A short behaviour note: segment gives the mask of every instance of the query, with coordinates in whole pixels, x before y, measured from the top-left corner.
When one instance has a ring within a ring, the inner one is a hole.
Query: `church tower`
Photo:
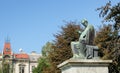
[[[11,47],[10,40],[7,38],[4,44],[3,52],[4,58],[7,57],[11,58],[9,57],[12,55],[12,51]]]
[[[5,41],[2,55],[2,63],[3,67],[2,65],[3,73],[5,72],[10,73],[14,72],[13,71],[13,55],[11,47],[10,41],[7,36],[7,39]]]

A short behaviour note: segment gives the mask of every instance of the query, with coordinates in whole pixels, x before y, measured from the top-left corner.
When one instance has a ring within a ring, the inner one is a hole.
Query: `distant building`
[[[39,54],[38,54],[34,51],[30,54],[24,53],[21,48],[20,51],[19,49],[20,53],[13,53],[11,47],[11,45],[9,41],[6,41],[4,45],[4,47],[2,53],[0,54],[0,58],[1,68],[4,68],[3,64],[6,63],[9,65],[9,72],[7,73],[32,73],[33,68],[37,67],[38,63],[38,59],[42,56]]]

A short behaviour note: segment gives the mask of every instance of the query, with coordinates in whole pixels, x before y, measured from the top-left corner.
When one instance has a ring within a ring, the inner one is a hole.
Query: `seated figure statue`
[[[84,18],[81,22],[81,25],[82,23],[84,27],[85,25],[85,28],[83,32],[79,31],[80,35],[79,40],[78,42],[72,42],[71,47],[72,45],[73,57],[85,58],[87,54],[86,53],[87,50],[86,45],[93,45],[94,35],[95,37],[94,32],[95,34],[93,25],[87,23],[89,22],[85,19]]]

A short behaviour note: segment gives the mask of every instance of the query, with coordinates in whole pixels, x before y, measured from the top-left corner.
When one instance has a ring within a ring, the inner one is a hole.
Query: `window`
[[[34,56],[32,59],[33,60],[35,60]]]
[[[9,48],[6,48],[6,51],[9,51]]]
[[[21,64],[19,66],[19,73],[25,73],[25,65]]]
[[[5,59],[9,59],[11,57],[9,55],[5,55],[4,57]]]
[[[32,66],[32,71],[35,67],[36,66]]]

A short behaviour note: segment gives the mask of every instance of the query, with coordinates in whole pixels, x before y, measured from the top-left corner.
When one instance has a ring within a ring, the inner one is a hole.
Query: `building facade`
[[[0,55],[0,62],[1,66],[0,66],[2,70],[0,70],[4,73],[4,72],[11,73],[32,73],[33,68],[37,67],[38,63],[38,59],[42,56],[39,54],[38,54],[34,51],[30,54],[24,53],[21,48],[19,53],[13,53],[13,51],[12,51],[10,42],[6,41],[4,44],[4,47],[2,53]],[[5,69],[6,67],[7,69],[8,70]]]

